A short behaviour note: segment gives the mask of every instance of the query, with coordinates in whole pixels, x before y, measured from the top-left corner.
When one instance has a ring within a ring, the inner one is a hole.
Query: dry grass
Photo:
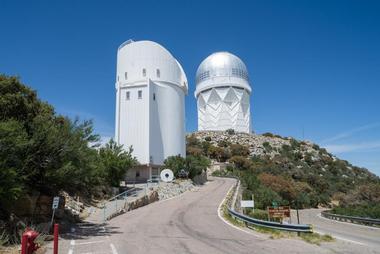
[[[309,243],[319,245],[323,242],[330,242],[334,241],[334,238],[331,236],[326,234],[322,235],[317,233],[301,233],[300,238]]]

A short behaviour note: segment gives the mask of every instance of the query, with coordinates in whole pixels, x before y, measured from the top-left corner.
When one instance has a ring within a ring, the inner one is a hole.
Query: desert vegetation
[[[195,133],[187,136],[187,154],[192,155],[202,155],[216,162],[223,162],[227,164],[226,170],[213,172],[214,175],[225,176],[235,176],[241,179],[244,190],[243,197],[249,200],[254,194],[256,208],[263,209],[271,205],[273,201],[281,205],[289,205],[294,208],[306,208],[322,206],[327,207],[333,207],[333,211],[338,213],[368,217],[379,218],[380,181],[378,177],[367,170],[353,165],[330,154],[324,149],[315,144],[268,133],[257,135],[257,140],[263,139],[262,143],[248,140],[249,134],[238,136],[230,131],[214,133]],[[235,139],[235,143],[230,142]]]
[[[61,190],[70,194],[89,198],[103,194],[102,190],[119,185],[119,182],[129,168],[137,163],[136,159],[132,157],[132,147],[126,151],[111,140],[104,147],[100,147],[98,135],[94,134],[92,121],[86,120],[82,121],[70,119],[55,112],[54,107],[38,98],[36,91],[21,83],[17,77],[11,77],[0,75],[0,215],[0,235],[3,243],[9,243],[17,232],[25,226],[47,220],[46,214],[42,215],[39,209],[32,205],[27,207],[21,205],[35,202],[34,197],[50,197],[58,195]]]

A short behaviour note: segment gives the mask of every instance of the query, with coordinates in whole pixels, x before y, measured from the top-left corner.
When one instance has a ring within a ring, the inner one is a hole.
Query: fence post
[[[58,254],[58,240],[59,228],[59,224],[55,223],[57,224],[54,224],[54,251],[53,249],[54,254]]]

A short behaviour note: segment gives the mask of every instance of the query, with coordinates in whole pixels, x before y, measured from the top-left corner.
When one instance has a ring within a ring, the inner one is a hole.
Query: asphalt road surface
[[[371,227],[367,226],[332,220],[323,217],[319,214],[325,209],[308,209],[299,211],[301,220],[301,223],[313,224],[315,231],[329,234],[336,238],[358,244],[364,246],[370,246],[379,250],[380,250],[380,228]]]
[[[217,209],[230,188],[234,183],[234,179],[215,178],[202,187],[198,188],[194,191],[189,191],[178,197],[168,200],[154,203],[114,218],[107,224],[83,224],[78,226],[72,234],[63,235],[59,245],[59,253],[65,254],[82,253],[91,254],[110,253],[114,254],[135,253],[144,254],[153,253],[157,254],[164,253],[203,253],[207,254],[218,253],[328,253],[380,253],[378,249],[350,242],[338,240],[332,243],[325,243],[320,246],[307,243],[301,240],[293,239],[272,239],[267,235],[257,233],[249,230],[245,231],[232,226],[228,224],[218,216]],[[47,253],[52,253],[51,245]]]

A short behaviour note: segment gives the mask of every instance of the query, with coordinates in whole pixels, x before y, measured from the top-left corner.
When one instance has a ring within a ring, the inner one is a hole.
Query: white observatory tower
[[[116,92],[116,118],[115,139],[118,144],[122,144],[126,148],[133,146],[133,154],[138,160],[141,165],[128,172],[127,180],[144,181],[155,175],[159,175],[158,168],[168,156],[175,155],[185,156],[185,110],[184,99],[188,89],[187,78],[179,62],[163,46],[151,41],[136,41],[128,40],[118,48],[117,59]]]
[[[250,105],[250,95],[252,91],[249,83],[249,79],[247,69],[245,65],[239,57],[227,52],[218,52],[212,54],[202,61],[196,73],[196,86],[195,97],[197,98],[198,114],[198,131],[209,130],[214,130],[223,131],[229,129],[233,129],[238,132],[251,132]]]

